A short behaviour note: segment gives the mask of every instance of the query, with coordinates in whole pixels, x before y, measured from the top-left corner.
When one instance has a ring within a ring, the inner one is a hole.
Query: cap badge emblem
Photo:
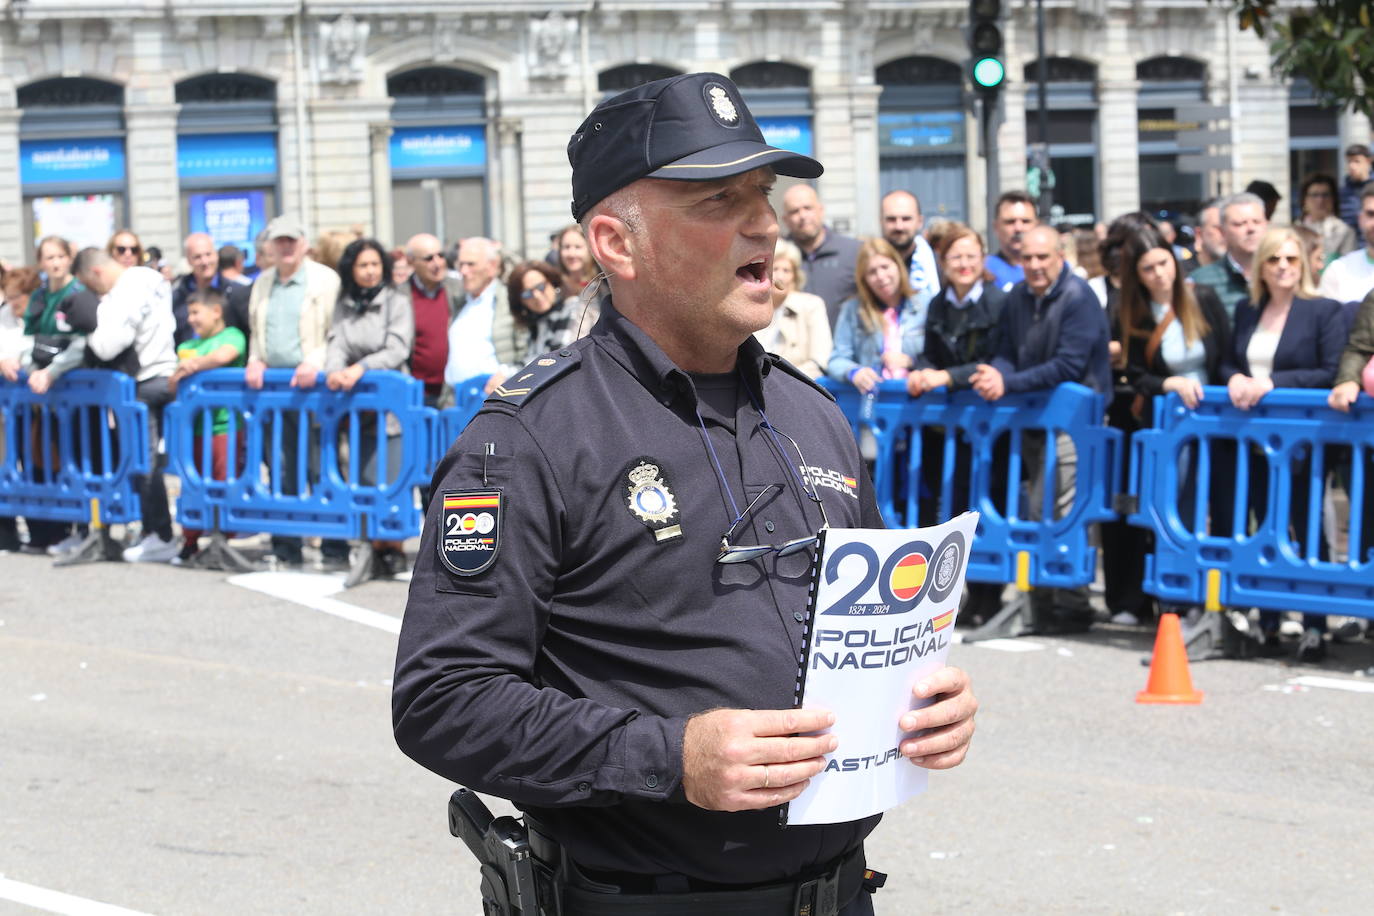
[[[724,88],[717,85],[713,85],[708,88],[709,100],[715,114],[724,122],[731,124],[735,123],[739,117],[737,109]]]
[[[635,460],[626,473],[627,484],[625,492],[629,511],[653,532],[656,541],[660,542],[681,537],[681,527],[675,521],[679,516],[675,498],[659,465],[646,457]]]

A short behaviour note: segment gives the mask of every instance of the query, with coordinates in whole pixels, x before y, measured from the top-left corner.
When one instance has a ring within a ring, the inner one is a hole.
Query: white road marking
[[[968,644],[976,647],[991,649],[998,651],[1017,653],[1040,651],[1048,647],[1044,645],[1021,638],[995,638],[976,642]]]
[[[1359,693],[1374,693],[1374,683],[1364,680],[1343,679],[1315,676],[1300,676],[1288,680],[1288,684],[1310,687],[1341,690]]]
[[[73,916],[148,916],[140,912],[4,878],[0,874],[0,898],[45,911]]]
[[[357,623],[373,627],[394,634],[399,634],[401,620],[330,597],[344,590],[345,575],[325,575],[294,572],[257,572],[230,577],[227,581],[232,584],[298,604]]]

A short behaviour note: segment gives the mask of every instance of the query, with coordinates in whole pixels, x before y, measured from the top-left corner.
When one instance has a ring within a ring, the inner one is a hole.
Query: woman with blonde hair
[[[1300,237],[1289,227],[1274,227],[1264,235],[1254,258],[1249,300],[1238,304],[1234,317],[1234,333],[1230,356],[1223,359],[1221,377],[1225,380],[1232,403],[1240,409],[1251,409],[1273,388],[1331,388],[1347,338],[1341,306],[1333,300],[1315,297],[1309,264]],[[1306,556],[1311,453],[1293,463],[1290,492],[1290,522],[1299,556]],[[1300,661],[1317,661],[1324,656],[1325,617],[1305,613],[1303,620],[1304,632],[1296,650]],[[1278,635],[1279,613],[1261,612],[1262,654],[1275,655],[1283,652]],[[1250,500],[1257,517],[1266,517],[1268,495],[1262,472],[1251,474]],[[1318,554],[1324,559],[1327,545],[1319,535]]]
[[[858,295],[843,303],[835,326],[833,351],[828,366],[828,375],[838,381],[849,381],[866,394],[882,380],[905,378],[923,352],[926,310],[915,297],[901,258],[893,247],[882,238],[870,238],[861,243],[856,260],[855,276]]]
[[[108,241],[106,247],[106,253],[124,268],[139,266],[144,263],[144,250],[139,238],[131,229],[123,228],[113,234]]]
[[[566,279],[565,296],[578,296],[598,275],[598,266],[591,256],[585,237],[580,226],[574,223],[567,226],[559,232],[556,246],[557,266]]]
[[[813,378],[823,376],[832,351],[832,338],[824,301],[819,296],[799,291],[806,281],[801,252],[792,242],[781,239],[776,244],[772,269],[774,313],[768,327],[757,332],[755,336],[766,350],[781,356]]]

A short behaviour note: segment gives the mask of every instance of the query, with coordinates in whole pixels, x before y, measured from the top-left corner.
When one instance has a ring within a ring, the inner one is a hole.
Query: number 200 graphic
[[[964,538],[960,532],[950,532],[935,551],[925,540],[909,541],[891,552],[886,561],[881,561],[876,550],[868,544],[856,541],[843,544],[828,557],[824,570],[826,583],[833,585],[839,577],[839,563],[852,556],[861,558],[866,566],[864,574],[853,588],[821,613],[825,615],[850,615],[857,603],[876,583],[881,602],[889,607],[878,613],[893,614],[909,612],[926,598],[938,602],[946,600],[953,591],[958,579],[957,573],[965,551]]]

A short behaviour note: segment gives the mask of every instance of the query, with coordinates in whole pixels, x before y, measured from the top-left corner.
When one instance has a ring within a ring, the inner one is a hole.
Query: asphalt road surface
[[[406,600],[406,582],[375,582],[343,594],[340,576],[268,574],[237,581],[221,573],[115,563],[56,570],[45,557],[5,555],[0,567],[0,912],[117,913],[99,904],[144,914],[479,913],[474,860],[445,829],[449,784],[405,759],[390,737],[389,694],[397,626]],[[1270,661],[1198,663],[1191,670],[1206,699],[1197,707],[1137,706],[1152,633],[1105,626],[1078,638],[1017,640],[1013,646],[954,646],[952,660],[972,671],[983,706],[973,752],[963,768],[933,776],[929,793],[889,814],[868,845],[870,862],[891,876],[876,902],[880,913],[1366,914],[1374,908],[1374,691],[1374,681],[1353,674],[1374,664],[1374,642],[1335,646],[1320,668]]]

